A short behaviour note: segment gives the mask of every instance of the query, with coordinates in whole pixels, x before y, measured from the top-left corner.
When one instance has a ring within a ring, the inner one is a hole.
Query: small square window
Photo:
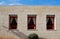
[[[47,30],[54,30],[55,26],[54,27],[55,22],[54,21],[55,19],[55,15],[47,15],[46,18],[46,22]]]
[[[27,25],[28,29],[36,29],[36,15],[28,15],[28,17],[27,24],[29,25]]]

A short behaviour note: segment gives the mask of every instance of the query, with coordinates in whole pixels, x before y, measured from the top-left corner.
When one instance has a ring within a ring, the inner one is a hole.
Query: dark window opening
[[[17,15],[9,15],[9,29],[17,29]]]
[[[55,15],[47,15],[47,30],[52,29],[53,31],[54,27],[54,21]]]
[[[36,29],[36,15],[28,15],[28,29]]]

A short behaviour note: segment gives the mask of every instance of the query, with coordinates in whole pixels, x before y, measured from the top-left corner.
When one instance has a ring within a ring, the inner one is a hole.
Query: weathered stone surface
[[[0,39],[18,39],[22,38],[23,39],[29,35],[31,33],[37,33],[39,36],[40,37],[48,39],[59,39],[60,37],[60,6],[0,6]],[[28,30],[27,27],[27,15],[30,15],[28,14],[32,15],[31,14],[36,15],[37,15],[36,24],[36,30]],[[18,17],[18,22],[17,20],[18,23],[17,30],[12,30],[14,31],[9,30],[9,14],[16,14]],[[54,28],[56,29],[52,30],[47,30],[46,27],[46,15],[55,15],[54,25],[55,27]]]

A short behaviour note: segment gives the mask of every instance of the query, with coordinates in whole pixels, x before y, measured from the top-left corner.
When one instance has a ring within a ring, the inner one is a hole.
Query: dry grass
[[[2,37],[4,36],[0,37],[0,39],[25,39],[23,38],[18,38],[11,36],[13,37]]]
[[[17,39],[14,37],[0,37],[0,39]]]

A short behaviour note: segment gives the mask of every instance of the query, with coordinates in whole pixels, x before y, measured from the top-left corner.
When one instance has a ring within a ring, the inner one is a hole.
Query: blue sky
[[[43,5],[47,6],[45,5],[49,6],[51,5],[54,6],[60,6],[60,0],[0,0],[0,5],[30,5],[35,6],[33,5],[38,6]]]

